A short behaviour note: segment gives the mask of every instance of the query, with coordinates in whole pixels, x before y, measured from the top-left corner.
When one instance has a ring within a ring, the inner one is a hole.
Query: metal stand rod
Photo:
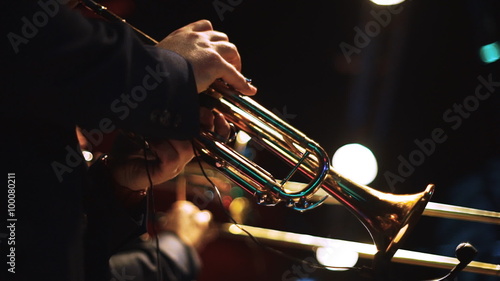
[[[267,242],[280,244],[286,246],[291,246],[303,249],[311,250],[318,247],[342,247],[357,252],[361,258],[365,258],[372,259],[377,251],[376,247],[370,244],[333,239],[294,233],[267,229],[244,225],[240,226],[251,233],[254,237]],[[395,254],[391,261],[397,263],[452,270],[459,262],[457,258],[400,249]],[[471,261],[462,271],[495,276],[500,276],[500,265],[475,261]],[[247,237],[247,234],[242,231],[235,224],[224,224],[221,230],[225,233],[237,236],[243,236]]]

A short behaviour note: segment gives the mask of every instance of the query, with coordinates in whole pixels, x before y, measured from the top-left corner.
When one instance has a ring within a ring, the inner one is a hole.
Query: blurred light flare
[[[319,263],[327,267],[326,269],[334,271],[344,271],[349,269],[353,267],[357,262],[359,258],[359,253],[348,248],[337,245],[333,245],[326,247],[320,247],[316,249],[316,257]]]
[[[379,5],[383,6],[396,5],[401,3],[405,1],[406,0],[370,0],[371,2],[376,4]]]
[[[491,63],[496,61],[500,59],[500,45],[498,41],[493,43],[482,46],[479,51],[479,55],[481,59],[484,63]]]
[[[247,145],[250,140],[251,140],[251,136],[246,133],[245,131],[241,130],[236,134],[236,139],[234,149],[238,152],[242,154],[245,154],[245,152],[247,149]],[[252,160],[251,157],[247,157],[251,160]]]
[[[334,169],[342,175],[359,184],[367,185],[374,180],[378,172],[378,166],[376,158],[370,149],[360,144],[352,143],[353,144],[348,144],[341,147],[336,151],[332,158],[332,164]]]
[[[236,140],[239,144],[246,144],[250,141],[251,137],[247,133],[243,131],[240,131],[237,133]]]
[[[90,151],[84,150],[82,150],[82,154],[85,160],[85,161],[90,162],[93,160],[93,155]]]

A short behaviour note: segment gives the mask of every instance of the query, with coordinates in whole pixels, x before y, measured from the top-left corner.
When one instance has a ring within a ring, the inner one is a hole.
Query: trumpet
[[[249,97],[241,94],[223,81],[219,80],[214,82],[205,94],[218,101],[214,110],[222,114],[238,130],[246,132],[255,142],[290,166],[290,172],[278,180],[274,175],[236,151],[229,143],[210,131],[201,131],[194,143],[201,159],[220,172],[235,184],[255,197],[258,204],[272,206],[282,202],[287,206],[301,212],[317,207],[326,202],[334,201],[341,204],[351,211],[365,227],[371,236],[376,250],[374,254],[374,266],[383,265],[391,260],[402,243],[425,211],[430,214],[439,215],[448,211],[441,211],[435,203],[432,209],[426,209],[434,191],[434,185],[430,184],[421,192],[414,194],[404,194],[400,195],[382,192],[367,186],[358,184],[335,171],[330,165],[330,159],[322,147]],[[127,22],[93,0],[79,0],[88,8],[109,21]],[[480,212],[476,215],[487,222],[498,224],[500,215],[496,213],[484,214]],[[298,174],[309,181],[297,189],[292,187],[291,179]],[[156,40],[129,24],[146,43],[157,44]],[[452,212],[448,216],[461,217]]]
[[[298,211],[306,211],[321,205],[330,195],[351,211],[367,229],[371,236],[377,249],[376,260],[380,262],[391,259],[401,243],[416,223],[423,212],[434,191],[434,185],[430,184],[421,193],[400,195],[381,192],[370,187],[358,184],[335,171],[331,166],[328,155],[318,144],[247,96],[242,95],[222,81],[216,81],[211,87],[207,94],[221,101],[214,109],[223,114],[236,128],[245,132],[260,145],[291,166],[290,172],[281,180],[276,179],[271,173],[243,156],[211,132],[202,131],[196,141],[197,147],[203,160],[226,176],[235,184],[254,196],[258,204],[273,206],[281,202]],[[310,181],[299,190],[287,188],[289,181],[298,172]],[[311,200],[320,189],[329,194],[318,200]]]

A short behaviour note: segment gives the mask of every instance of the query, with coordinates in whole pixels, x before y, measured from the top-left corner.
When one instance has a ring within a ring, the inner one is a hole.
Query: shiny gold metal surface
[[[254,237],[267,243],[271,243],[283,246],[294,247],[302,249],[313,250],[319,247],[334,247],[336,248],[343,247],[357,252],[361,258],[373,259],[377,251],[376,246],[369,244],[307,235],[243,225],[237,226],[233,224],[226,224],[222,226],[222,232],[235,236],[240,236],[245,237],[248,235],[240,229],[240,227],[251,233]],[[393,256],[392,261],[397,263],[444,269],[451,269],[459,262],[456,258],[438,255],[399,249]],[[494,276],[500,276],[500,265],[476,261],[471,261],[463,271]]]
[[[318,144],[262,106],[247,96],[242,95],[222,81],[216,81],[208,93],[221,102],[215,109],[224,115],[237,129],[245,132],[259,145],[290,166],[290,172],[279,180],[271,173],[239,153],[211,132],[201,132],[201,136],[196,140],[197,148],[203,160],[221,172],[237,185],[255,196],[259,204],[275,205],[281,202],[298,211],[305,211],[320,205],[330,195],[351,211],[364,225],[372,237],[381,259],[389,260],[420,217],[435,189],[431,183],[425,190],[417,194],[399,195],[381,192],[370,187],[358,184],[336,172],[330,165],[330,160],[326,152]],[[298,189],[289,188],[290,179],[297,174],[299,174],[310,181]],[[320,189],[329,195],[318,201],[311,200]]]

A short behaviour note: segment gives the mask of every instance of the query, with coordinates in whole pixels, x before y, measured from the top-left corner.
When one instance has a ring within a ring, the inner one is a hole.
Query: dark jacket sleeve
[[[80,124],[94,139],[93,146],[100,143],[103,134],[119,129],[151,137],[190,139],[198,133],[199,125],[196,85],[191,67],[185,59],[175,53],[142,44],[130,29],[122,23],[111,24],[98,20],[84,18],[80,13],[66,8],[64,0],[4,0],[0,12],[0,120],[2,133],[8,137],[2,155],[11,168],[25,180],[17,192],[16,208],[23,220],[19,223],[17,253],[24,263],[19,263],[19,278],[29,280],[41,277],[52,280],[82,280],[83,260],[85,255],[87,265],[86,280],[111,280],[101,273],[107,269],[109,255],[116,246],[141,231],[140,210],[134,214],[123,213],[104,190],[90,190],[91,195],[102,195],[104,198],[87,197],[87,240],[84,248],[81,238],[83,234],[81,185],[89,177],[79,151],[74,127]],[[105,222],[122,222],[115,228]]]
[[[184,58],[173,52],[151,46],[145,46],[128,26],[122,23],[110,23],[95,19],[87,19],[78,12],[70,10],[56,1],[49,1],[53,6],[42,5],[43,1],[16,0],[7,2],[11,5],[2,12],[2,57],[3,69],[8,69],[3,84],[5,102],[13,107],[6,109],[8,118],[32,121],[34,117],[41,123],[65,123],[73,122],[89,130],[99,130],[104,133],[120,128],[147,136],[165,137],[179,139],[190,139],[198,133],[198,97],[193,73],[190,65]]]
[[[199,272],[201,264],[197,252],[193,248],[183,244],[179,238],[174,234],[167,232],[158,235],[158,247],[157,249],[155,241],[142,241],[139,239],[127,246],[110,258],[110,268],[112,276],[118,280],[121,277],[127,276],[138,281],[152,281],[157,280],[157,275],[161,274],[162,280],[169,281],[190,281],[195,280]]]
[[[89,172],[91,183],[85,194],[86,226],[86,237],[85,241],[86,255],[86,280],[120,280],[125,276],[134,277],[134,280],[157,280],[157,274],[161,274],[164,281],[188,281],[196,279],[200,266],[200,260],[195,249],[186,245],[173,233],[165,232],[158,235],[158,249],[156,243],[143,241],[137,237],[146,232],[147,197],[133,208],[123,208],[122,204],[116,200],[113,194],[111,177],[104,161],[99,160],[91,167]]]
[[[86,280],[109,280],[108,260],[119,249],[142,234],[146,232],[147,202],[146,197],[132,208],[124,208],[123,204],[117,200],[113,191],[113,184],[111,178],[111,174],[104,161],[100,159],[89,168],[89,183],[87,188],[84,193],[84,207],[86,216],[85,247],[85,256]]]

